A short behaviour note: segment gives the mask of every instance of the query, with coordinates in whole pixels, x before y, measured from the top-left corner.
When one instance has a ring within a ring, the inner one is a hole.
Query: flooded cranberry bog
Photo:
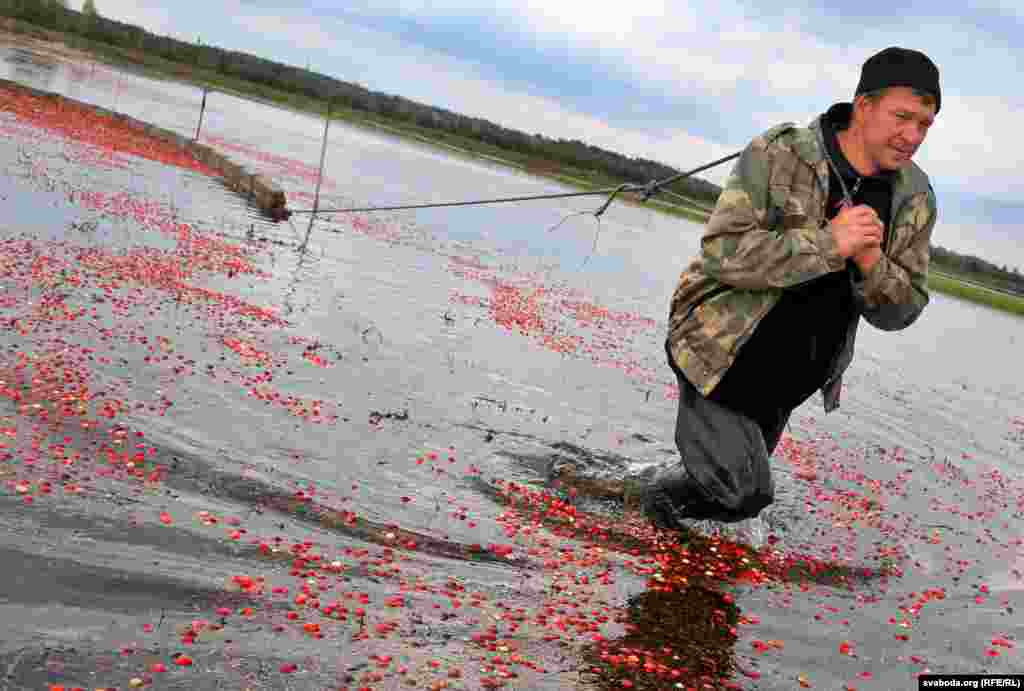
[[[12,92],[0,94],[0,277],[0,684],[3,688],[474,689],[910,689],[923,672],[1004,673],[1021,669],[1023,389],[1017,370],[1021,320],[937,295],[918,324],[899,335],[864,329],[839,413],[825,417],[816,398],[798,412],[774,460],[780,499],[767,516],[767,538],[754,544],[710,533],[661,534],[595,489],[649,463],[672,460],[676,392],[661,349],[668,298],[679,270],[698,247],[699,227],[619,205],[605,215],[593,257],[594,220],[579,215],[550,230],[585,202],[318,218],[302,253],[309,217],[269,223],[194,161],[73,109],[57,109]],[[550,183],[339,124],[332,127],[320,207],[451,200],[554,190]],[[201,140],[284,186],[293,210],[313,206],[322,122],[215,93],[210,97]],[[189,133],[198,115],[199,90],[10,49],[0,75]],[[590,482],[566,487],[548,478],[552,465],[575,464]]]

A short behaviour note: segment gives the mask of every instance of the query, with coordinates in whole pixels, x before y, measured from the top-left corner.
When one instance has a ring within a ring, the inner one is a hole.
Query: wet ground
[[[617,204],[598,224],[579,213],[600,200],[334,217],[272,224],[190,162],[89,127],[75,113],[48,113],[6,94],[0,113],[0,262],[3,266],[0,300],[0,553],[0,687],[7,688],[510,688],[812,688],[904,689],[922,672],[1011,672],[1020,668],[1021,510],[1024,390],[1017,370],[1021,320],[937,295],[919,323],[899,335],[863,329],[840,412],[824,417],[817,398],[799,411],[774,461],[780,492],[759,551],[718,537],[660,535],[602,494],[631,470],[672,459],[676,390],[663,357],[664,314],[677,273],[697,248],[700,227]],[[435,201],[555,191],[553,184],[334,123],[319,207]],[[215,94],[209,100],[201,139],[283,184],[293,210],[312,207],[323,126],[317,120]],[[0,74],[193,134],[202,93],[192,87],[159,83],[83,61],[52,60],[11,46]],[[575,493],[548,480],[550,466],[571,463],[586,480]]]

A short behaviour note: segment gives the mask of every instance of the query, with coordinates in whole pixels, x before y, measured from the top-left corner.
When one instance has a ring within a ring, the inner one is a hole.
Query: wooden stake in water
[[[316,189],[312,214],[311,215],[306,237],[302,245],[302,251],[304,252],[307,246],[317,212],[319,201],[319,197],[323,174],[328,137],[329,125],[332,113],[332,102],[329,102],[324,131],[320,163]]]
[[[203,90],[203,95],[200,114],[195,137],[194,141],[198,141],[200,134],[202,124],[206,106],[207,96],[209,89],[205,86]]]

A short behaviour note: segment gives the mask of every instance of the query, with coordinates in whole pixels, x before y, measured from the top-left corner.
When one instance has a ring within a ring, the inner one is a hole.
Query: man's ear
[[[863,94],[856,96],[853,102],[853,115],[850,122],[852,122],[859,117],[863,117],[864,112],[873,106],[873,102]]]

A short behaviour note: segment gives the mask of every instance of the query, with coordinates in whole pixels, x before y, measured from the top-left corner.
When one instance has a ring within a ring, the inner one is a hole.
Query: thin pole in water
[[[304,252],[307,246],[310,235],[313,228],[315,218],[318,211],[319,197],[323,175],[328,137],[329,126],[332,113],[332,109],[333,101],[329,101],[328,106],[327,115],[325,119],[325,124],[320,162],[317,182],[314,200],[314,204],[306,237],[302,245],[302,251]]]
[[[205,111],[206,104],[208,91],[209,91],[208,87],[204,87],[203,91],[203,95],[200,114],[195,137],[195,141],[199,140],[201,128]]]

